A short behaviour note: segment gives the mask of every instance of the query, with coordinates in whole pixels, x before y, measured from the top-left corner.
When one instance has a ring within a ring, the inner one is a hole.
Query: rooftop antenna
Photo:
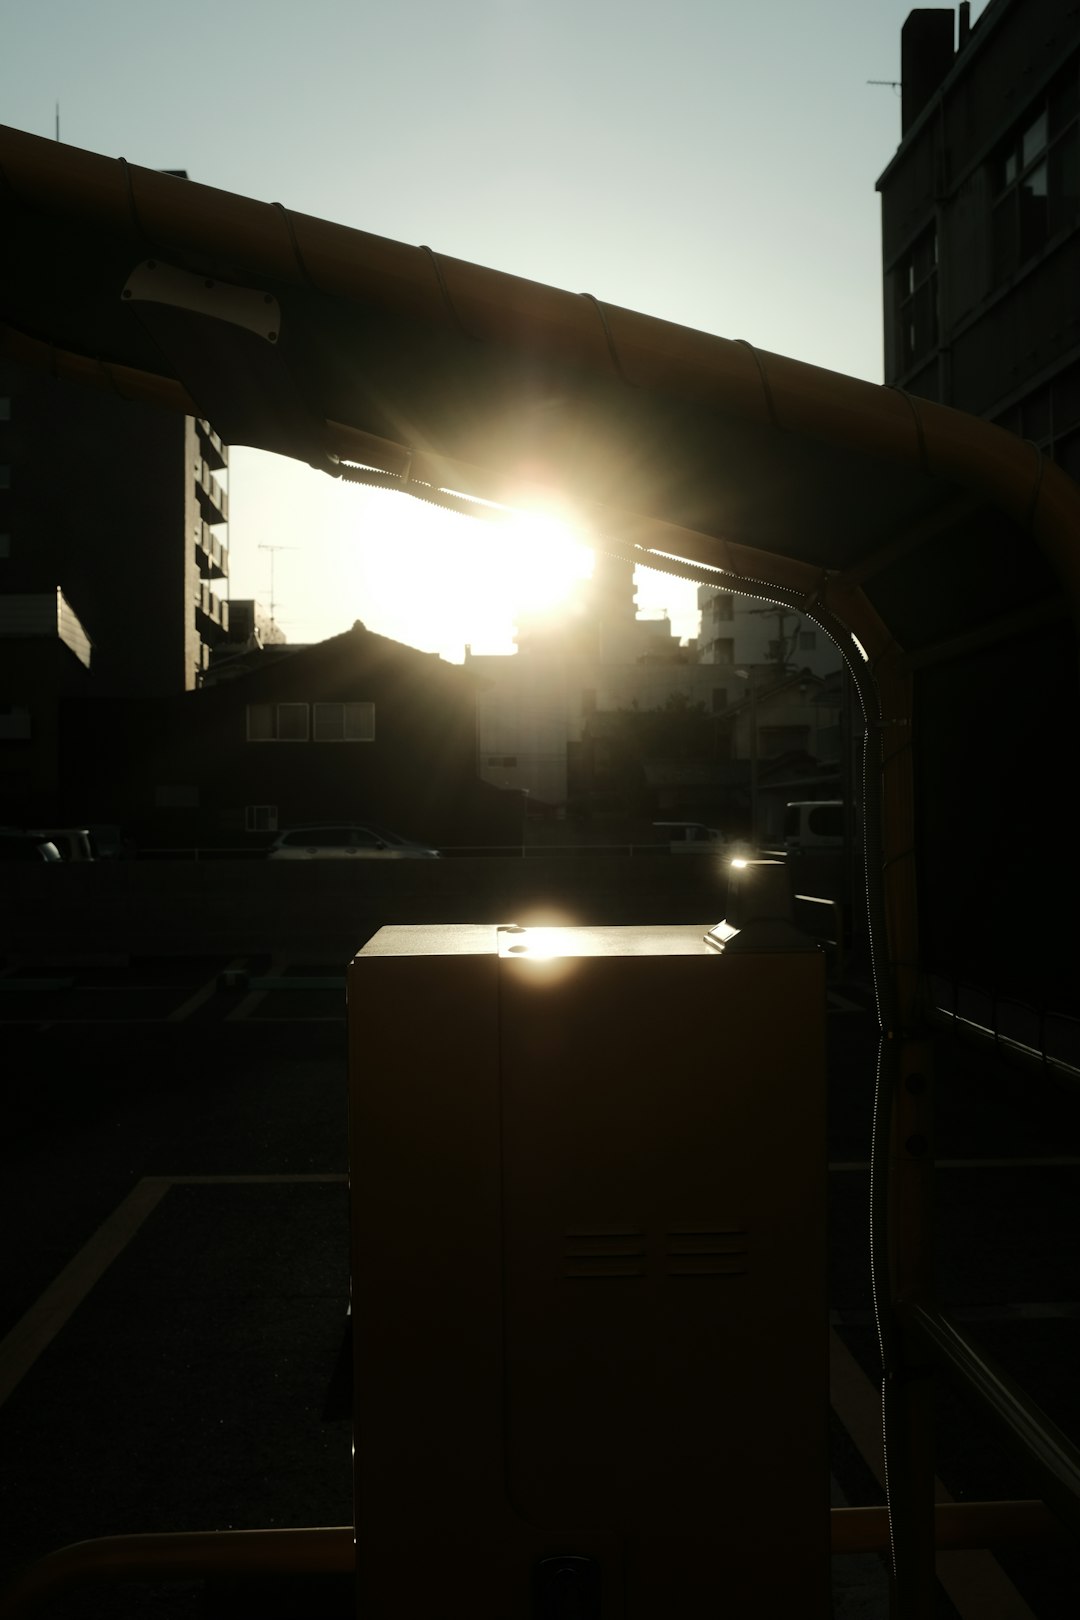
[[[275,553],[280,550],[290,550],[301,549],[297,547],[265,543],[259,543],[258,549],[267,550],[270,554],[270,595],[269,606],[271,627],[275,627],[275,610],[276,604],[274,580],[275,576]]]
[[[55,105],[55,138],[58,143],[60,140],[60,105],[58,100]]]
[[[899,92],[902,88],[902,81],[867,80],[866,84],[876,86],[886,86],[894,89],[894,92]]]

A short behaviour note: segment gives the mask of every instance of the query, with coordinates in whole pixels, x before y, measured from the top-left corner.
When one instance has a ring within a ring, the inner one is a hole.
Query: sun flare
[[[550,610],[566,600],[580,583],[593,573],[594,553],[583,544],[567,520],[551,513],[525,510],[514,513],[496,528],[502,544],[502,562],[509,595],[516,611],[523,614],[533,614]]]
[[[565,516],[539,508],[490,508],[486,518],[464,517],[390,492],[346,488],[333,538],[332,571],[339,600],[349,603],[348,613],[398,640],[458,661],[468,644],[475,653],[513,653],[515,624],[546,613],[556,614],[593,570],[593,553]]]

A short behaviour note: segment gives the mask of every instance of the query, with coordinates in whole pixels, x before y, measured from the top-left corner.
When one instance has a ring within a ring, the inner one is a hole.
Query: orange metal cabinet
[[[564,1613],[644,1619],[829,1613],[823,962],[818,952],[720,954],[705,945],[701,927],[521,929],[469,926],[383,929],[351,963],[349,981],[358,1612],[368,1620],[416,1620],[454,1611],[492,1620]]]

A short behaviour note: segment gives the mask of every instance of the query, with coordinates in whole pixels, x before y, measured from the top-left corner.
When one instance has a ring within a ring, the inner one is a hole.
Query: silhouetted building
[[[62,594],[90,639],[90,688],[97,693],[173,693],[192,689],[209,663],[211,648],[227,634],[229,607],[220,593],[228,575],[227,496],[220,479],[228,460],[227,448],[209,425],[0,361],[0,592],[7,596]]]
[[[912,11],[902,36],[902,138],[897,153],[881,176],[886,383],[987,418],[1031,440],[1080,479],[1080,9],[1057,0],[992,0],[973,28],[968,26],[969,7],[961,5],[956,49],[952,9]]]
[[[254,647],[231,667],[230,677],[168,699],[65,704],[65,770],[75,782],[91,770],[116,796],[118,812],[100,819],[123,820],[142,848],[224,847],[256,851],[289,826],[334,822],[374,822],[436,846],[520,842],[522,796],[502,792],[479,780],[476,765],[476,680],[458,667],[357,626],[315,645]]]

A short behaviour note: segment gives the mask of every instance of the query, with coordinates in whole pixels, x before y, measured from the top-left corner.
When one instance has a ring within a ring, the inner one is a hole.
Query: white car
[[[728,841],[722,831],[697,822],[685,821],[657,821],[652,824],[654,832],[660,840],[668,844],[672,853],[699,853],[724,852]]]
[[[283,831],[269,848],[268,858],[272,860],[354,859],[431,859],[440,857],[441,851],[407,839],[387,830],[367,825],[339,823],[295,828]]]

